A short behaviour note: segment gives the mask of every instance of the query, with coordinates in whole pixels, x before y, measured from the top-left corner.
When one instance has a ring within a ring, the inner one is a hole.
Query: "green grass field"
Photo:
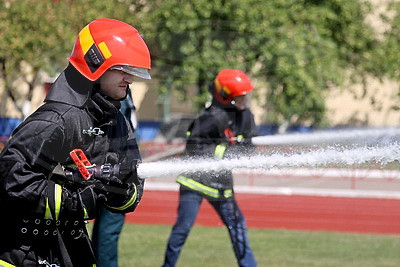
[[[261,229],[249,229],[250,242],[259,266],[341,266],[362,267],[371,266],[400,266],[400,236],[394,235],[379,235],[349,234],[325,232],[309,232]],[[120,237],[119,250],[119,263],[120,267],[144,266],[159,266],[163,263],[164,249],[172,226],[126,224]],[[182,251],[178,262],[177,267],[189,267],[237,266],[231,246],[228,234],[224,227],[206,227],[194,226]]]

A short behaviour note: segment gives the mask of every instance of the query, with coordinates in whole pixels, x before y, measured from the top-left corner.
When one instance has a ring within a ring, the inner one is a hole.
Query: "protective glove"
[[[65,188],[64,188],[63,192],[62,215],[71,218],[79,218],[87,220],[96,218],[98,209],[97,208],[97,202],[101,202],[105,201],[105,195],[96,193],[93,185],[80,188],[76,191],[71,191]]]
[[[137,161],[132,161],[130,162],[112,165],[108,163],[99,166],[94,165],[86,167],[91,176],[87,179],[84,179],[78,169],[69,167],[65,167],[65,184],[67,184],[71,187],[81,191],[85,188],[90,187],[93,192],[104,197],[104,204],[114,212],[124,212],[133,210],[137,199],[137,185],[142,185],[143,183],[137,176],[137,171],[136,167]],[[82,199],[83,203],[85,199],[90,202],[89,203],[94,201],[89,201],[91,198],[85,195],[87,197]]]
[[[118,187],[106,185],[108,192],[106,196],[106,200],[104,203],[107,208],[114,212],[120,213],[124,213],[128,211],[132,211],[134,209],[136,202],[138,198],[137,186],[132,183],[127,185],[123,187]]]

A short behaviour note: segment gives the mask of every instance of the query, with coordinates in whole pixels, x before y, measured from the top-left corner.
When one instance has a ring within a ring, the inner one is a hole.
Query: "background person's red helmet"
[[[250,79],[246,74],[239,70],[233,69],[225,69],[220,71],[217,76],[214,82],[214,97],[220,102],[225,105],[230,103],[234,97],[247,94],[253,90],[253,86]]]
[[[72,52],[68,60],[80,73],[90,80],[95,81],[107,70],[111,67],[124,66],[127,68],[118,67],[120,69],[130,69],[132,74],[144,78],[150,79],[150,76],[146,70],[151,69],[151,63],[150,54],[147,46],[137,30],[129,24],[116,20],[103,18],[104,19],[97,19],[91,22],[81,30],[77,38]]]

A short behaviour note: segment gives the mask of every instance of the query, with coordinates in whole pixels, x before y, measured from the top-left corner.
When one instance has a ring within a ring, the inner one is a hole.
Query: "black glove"
[[[126,210],[132,210],[131,208],[135,203],[137,199],[137,185],[141,184],[137,176],[136,161],[132,161],[128,162],[124,162],[120,164],[110,165],[112,164],[105,164],[97,168],[96,166],[93,170],[88,169],[92,175],[92,179],[101,182],[101,186],[94,187],[104,192],[106,198],[105,205],[114,212],[126,212]]]
[[[106,196],[106,200],[104,203],[111,211],[116,212],[120,212],[124,213],[128,210],[133,210],[131,209],[138,198],[137,193],[137,189],[136,185],[132,183],[133,184],[126,184],[128,185],[123,187],[125,188],[106,185],[108,192]]]
[[[137,189],[136,185],[141,185],[142,183],[137,176],[136,161],[132,161],[130,162],[112,165],[108,163],[100,166],[93,166],[87,167],[87,169],[91,175],[89,179],[85,180],[76,168],[65,167],[66,178],[65,184],[74,187],[78,190],[83,190],[82,188],[90,187],[95,193],[102,195],[105,199],[104,204],[115,212],[124,212],[124,210],[134,204],[137,198]],[[89,197],[85,199],[91,199]]]
[[[93,186],[89,186],[81,189],[78,189],[78,195],[80,204],[84,213],[83,215],[85,219],[93,219],[97,217],[97,211],[96,204],[98,196],[94,191]]]
[[[97,205],[96,207],[98,201],[105,201],[105,195],[96,193],[93,184],[89,186],[80,188],[76,191],[71,191],[67,189],[63,189],[63,201],[62,205],[63,211],[63,215],[72,218],[81,218],[86,220],[93,219],[97,217]]]

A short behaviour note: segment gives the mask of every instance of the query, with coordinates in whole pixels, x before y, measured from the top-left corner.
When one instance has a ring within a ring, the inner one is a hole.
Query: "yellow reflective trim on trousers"
[[[13,265],[2,260],[0,260],[0,267],[15,267],[15,265]]]
[[[217,145],[214,152],[214,158],[221,159],[222,159],[226,150],[226,144],[222,143],[222,144]]]
[[[137,189],[135,184],[133,184],[135,189],[135,192],[131,198],[127,203],[122,206],[118,207],[114,207],[107,205],[106,206],[113,209],[119,210],[123,210],[131,206],[135,203],[137,196]]]

